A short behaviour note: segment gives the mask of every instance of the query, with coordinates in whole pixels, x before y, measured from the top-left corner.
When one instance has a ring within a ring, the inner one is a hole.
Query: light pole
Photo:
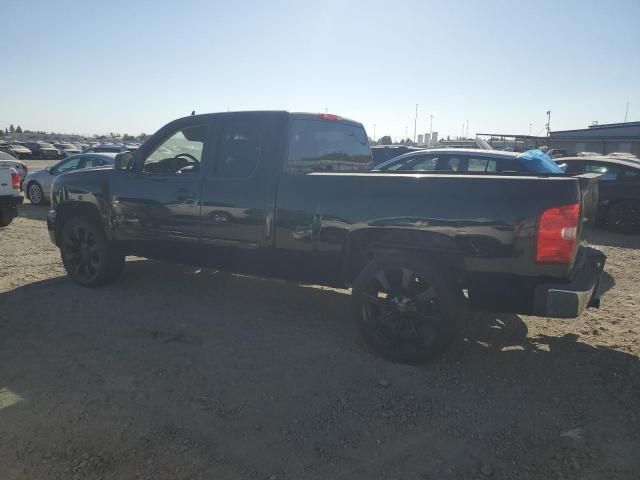
[[[547,116],[547,125],[546,123],[547,137],[551,136],[550,135],[550,119],[551,111],[549,110],[546,112]]]
[[[376,125],[374,122],[373,127],[373,139],[375,143],[376,140]]]
[[[529,136],[531,136],[532,130],[532,123],[529,123]]]

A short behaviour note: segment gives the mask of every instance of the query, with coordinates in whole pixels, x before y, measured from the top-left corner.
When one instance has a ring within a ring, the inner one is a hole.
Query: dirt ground
[[[0,232],[0,479],[422,479],[640,479],[640,353],[638,311],[640,304],[640,238],[590,231],[591,240],[609,255],[602,309],[589,311],[576,321],[486,314],[474,316],[465,335],[443,359],[423,366],[397,365],[374,356],[360,341],[350,320],[348,293],[142,260],[129,260],[123,279],[112,286],[94,290],[78,287],[65,276],[57,251],[49,241],[44,220],[46,208],[25,204],[18,219]]]

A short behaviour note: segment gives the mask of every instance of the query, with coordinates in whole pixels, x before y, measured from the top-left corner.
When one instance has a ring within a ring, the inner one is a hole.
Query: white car
[[[11,167],[15,169],[20,176],[21,184],[22,189],[22,183],[26,177],[28,173],[28,168],[26,164],[18,160],[6,152],[0,151],[0,167]]]

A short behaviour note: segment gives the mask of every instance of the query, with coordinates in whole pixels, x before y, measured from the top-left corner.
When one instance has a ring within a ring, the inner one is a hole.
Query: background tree
[[[4,132],[1,128],[0,130],[0,137],[3,137],[4,136]]]
[[[391,138],[389,135],[385,135],[378,140],[378,143],[382,145],[390,145],[393,143]]]
[[[20,125],[18,125],[15,131],[15,133],[19,133],[19,134],[23,133],[22,129]]]
[[[12,123],[9,128],[9,133],[14,133],[15,131],[15,129]]]

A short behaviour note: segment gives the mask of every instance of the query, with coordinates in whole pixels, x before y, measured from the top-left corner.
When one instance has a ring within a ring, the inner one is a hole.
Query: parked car
[[[422,361],[439,355],[457,336],[465,308],[559,317],[576,317],[588,306],[598,306],[597,285],[605,260],[604,254],[582,243],[583,225],[595,209],[596,175],[586,175],[584,183],[570,176],[478,174],[453,175],[371,172],[372,159],[364,127],[359,123],[328,114],[295,114],[284,112],[240,112],[189,116],[173,121],[154,134],[136,153],[117,154],[114,169],[92,169],[59,176],[52,185],[52,207],[46,219],[51,238],[61,250],[62,261],[69,276],[80,285],[94,287],[113,281],[123,271],[125,255],[134,254],[325,285],[353,287],[353,315],[366,341],[383,356],[400,361]]]
[[[20,191],[20,178],[18,173],[14,168],[7,166],[0,165],[0,227],[7,227],[17,215],[17,206],[24,200]]]
[[[631,153],[625,152],[614,152],[607,154],[608,157],[625,159],[638,160],[637,156]]]
[[[584,152],[579,152],[575,155],[578,157],[585,157],[602,156],[602,154],[601,153],[586,151],[582,151]]]
[[[60,159],[65,158],[69,156],[81,153],[81,151],[76,145],[69,143],[57,143],[53,146],[60,151]]]
[[[553,148],[555,149],[548,149],[546,152],[547,155],[552,158],[556,158],[563,157],[568,155],[567,151],[564,149],[557,149]]]
[[[556,160],[568,174],[596,173],[601,175],[599,179],[599,200],[597,216],[597,222],[601,225],[622,233],[633,233],[640,232],[640,162],[628,159],[614,158],[607,156],[597,157],[568,157]]]
[[[371,147],[371,150],[373,158],[373,165],[375,166],[409,152],[419,151],[423,151],[423,148],[400,145],[380,145]]]
[[[502,172],[563,173],[561,169],[547,156],[542,152],[537,150],[520,153],[492,150],[452,148],[441,148],[409,153],[383,163],[374,168],[380,171],[419,171],[464,172]]]
[[[24,146],[18,143],[2,143],[0,146],[0,151],[3,151],[9,154],[18,159],[29,158],[32,154],[31,150]]]
[[[26,195],[33,205],[40,205],[49,201],[52,182],[59,175],[73,171],[88,168],[109,165],[113,165],[115,154],[111,153],[90,154],[82,153],[74,155],[62,160],[53,166],[34,172],[30,173],[24,181]]]
[[[24,142],[24,144],[31,152],[31,158],[48,159],[58,159],[61,152],[52,145],[52,144],[44,142]]]
[[[113,144],[111,145],[102,145],[90,147],[83,151],[82,153],[119,153],[127,151],[130,151],[126,146]]]
[[[6,152],[0,151],[0,167],[10,167],[15,169],[19,175],[21,180],[20,185],[22,189],[22,183],[26,177],[28,173],[28,169],[27,165]]]

